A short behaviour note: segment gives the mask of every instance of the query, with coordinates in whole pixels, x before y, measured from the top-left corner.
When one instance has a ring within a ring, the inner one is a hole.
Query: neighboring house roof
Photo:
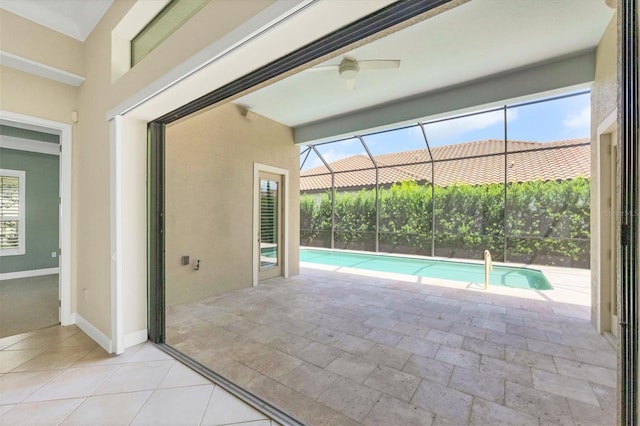
[[[432,164],[435,169],[435,183],[443,187],[456,183],[479,184],[504,182],[504,140],[484,140],[480,141],[435,147],[430,150],[435,162],[431,164],[431,157],[427,149],[416,150],[373,156],[379,170],[379,185],[385,185],[409,180],[432,182]],[[580,176],[590,178],[590,140],[586,138],[547,142],[508,141],[507,180],[511,182],[521,182],[535,180],[566,180]],[[375,168],[370,158],[365,155],[354,155],[328,164],[335,175],[335,187],[339,189],[354,189],[375,186]],[[302,191],[321,191],[331,188],[331,175],[324,165],[301,172],[300,187]]]

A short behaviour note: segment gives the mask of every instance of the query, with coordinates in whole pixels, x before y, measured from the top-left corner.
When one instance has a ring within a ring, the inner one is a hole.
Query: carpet
[[[59,320],[58,308],[59,288],[59,274],[43,276],[4,280],[0,281],[0,338],[58,324]]]

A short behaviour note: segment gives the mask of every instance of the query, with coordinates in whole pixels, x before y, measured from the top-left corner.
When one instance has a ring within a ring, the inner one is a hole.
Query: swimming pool
[[[376,271],[395,273],[426,277],[484,284],[484,265],[481,264],[423,258],[414,258],[376,254],[371,254],[300,248],[300,261],[311,263]],[[513,288],[539,290],[549,290],[554,289],[541,271],[527,268],[501,266],[495,265],[489,277],[489,284]]]

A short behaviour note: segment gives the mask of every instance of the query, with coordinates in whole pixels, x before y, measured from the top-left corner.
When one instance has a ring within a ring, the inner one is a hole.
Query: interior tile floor
[[[254,287],[191,304],[169,307],[167,314],[167,343],[307,424],[318,425],[600,425],[615,425],[616,383],[616,354],[613,346],[593,329],[588,319],[590,308],[579,300],[588,300],[588,284],[570,275],[559,269],[546,274],[560,293],[492,288],[485,292],[472,283],[426,283],[402,279],[304,268],[300,275],[287,279],[274,279]]]
[[[44,425],[101,425],[154,424],[271,426],[276,425],[267,417],[183,365],[148,342],[128,349],[122,355],[114,356],[108,354],[75,326],[63,327],[56,326],[0,339],[0,424]]]

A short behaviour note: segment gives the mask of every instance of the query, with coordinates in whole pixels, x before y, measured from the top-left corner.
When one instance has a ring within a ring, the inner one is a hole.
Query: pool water
[[[300,248],[300,261],[333,266],[403,274],[473,283],[484,284],[484,265],[454,261],[425,259],[336,251]],[[549,290],[554,289],[541,271],[527,268],[500,266],[494,265],[489,277],[489,284],[520,289]]]

